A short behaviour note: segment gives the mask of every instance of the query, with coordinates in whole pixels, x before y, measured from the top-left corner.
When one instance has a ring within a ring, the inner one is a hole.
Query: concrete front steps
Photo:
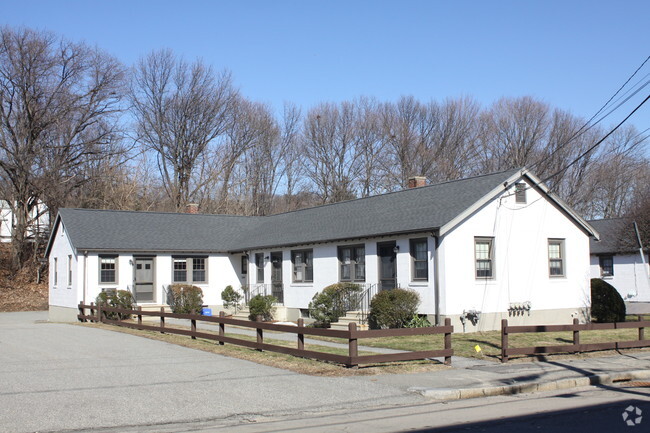
[[[362,324],[362,311],[348,311],[345,316],[339,318],[339,321],[331,324],[331,329],[348,330],[349,323],[355,322],[357,325],[357,329],[362,330],[368,330],[368,324]]]

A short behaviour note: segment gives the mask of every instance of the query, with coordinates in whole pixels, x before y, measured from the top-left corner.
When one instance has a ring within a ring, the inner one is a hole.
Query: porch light
[[[393,248],[393,251],[396,255],[399,251],[400,247],[397,245]]]
[[[268,255],[264,257],[265,262],[268,262],[270,259],[270,255],[269,257]]]

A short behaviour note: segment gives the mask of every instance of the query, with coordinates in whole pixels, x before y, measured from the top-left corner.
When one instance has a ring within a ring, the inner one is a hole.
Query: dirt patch
[[[38,265],[31,263],[22,269],[15,273],[10,270],[10,244],[0,244],[0,312],[23,311],[30,311],[47,310],[48,306],[48,284],[47,271],[41,273],[41,282],[37,284]]]

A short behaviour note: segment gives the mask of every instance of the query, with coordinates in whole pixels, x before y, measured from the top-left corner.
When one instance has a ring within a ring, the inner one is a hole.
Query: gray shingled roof
[[[251,217],[220,215],[144,212],[80,209],[60,209],[59,215],[74,247],[79,250],[151,251],[215,252],[227,250],[229,245],[236,245],[237,240],[247,232],[254,229],[261,217]]]
[[[238,251],[267,247],[283,246],[413,232],[435,230],[443,226],[520,170],[515,169],[502,172],[343,202],[264,217],[227,216],[221,215],[140,212],[79,209],[61,209],[59,214],[75,248],[92,250],[213,252]]]
[[[638,245],[632,221],[624,218],[607,219],[593,220],[587,222],[602,236],[600,242],[590,238],[590,254],[603,254],[626,253],[634,252],[638,251]]]

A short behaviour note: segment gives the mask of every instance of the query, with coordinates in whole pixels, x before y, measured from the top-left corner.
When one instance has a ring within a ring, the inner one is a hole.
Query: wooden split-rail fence
[[[348,330],[337,330],[305,327],[302,319],[298,319],[298,326],[277,324],[258,321],[241,320],[226,317],[222,311],[218,316],[205,316],[194,314],[178,314],[165,312],[163,307],[160,311],[143,311],[141,307],[131,310],[92,304],[87,305],[80,302],[78,320],[98,322],[134,329],[189,336],[193,339],[199,338],[215,341],[222,345],[227,343],[251,348],[261,351],[269,351],[342,364],[348,367],[354,367],[365,364],[418,360],[442,357],[446,365],[450,365],[453,353],[451,337],[453,332],[450,318],[445,319],[445,326],[372,330],[359,330],[355,323],[350,323]],[[444,334],[442,349],[366,355],[359,355],[358,341],[363,339],[435,334]],[[305,349],[305,335],[347,339],[347,355]],[[265,343],[265,330],[292,334],[296,334],[296,347],[289,347]],[[256,340],[253,341],[226,335],[226,325],[252,329],[256,330]],[[165,319],[184,319],[190,321],[190,329],[166,326]],[[196,325],[202,322],[218,324],[218,333],[200,331]],[[143,316],[159,318],[158,325],[143,323]],[[124,317],[137,317],[137,321],[108,318],[110,313]]]

